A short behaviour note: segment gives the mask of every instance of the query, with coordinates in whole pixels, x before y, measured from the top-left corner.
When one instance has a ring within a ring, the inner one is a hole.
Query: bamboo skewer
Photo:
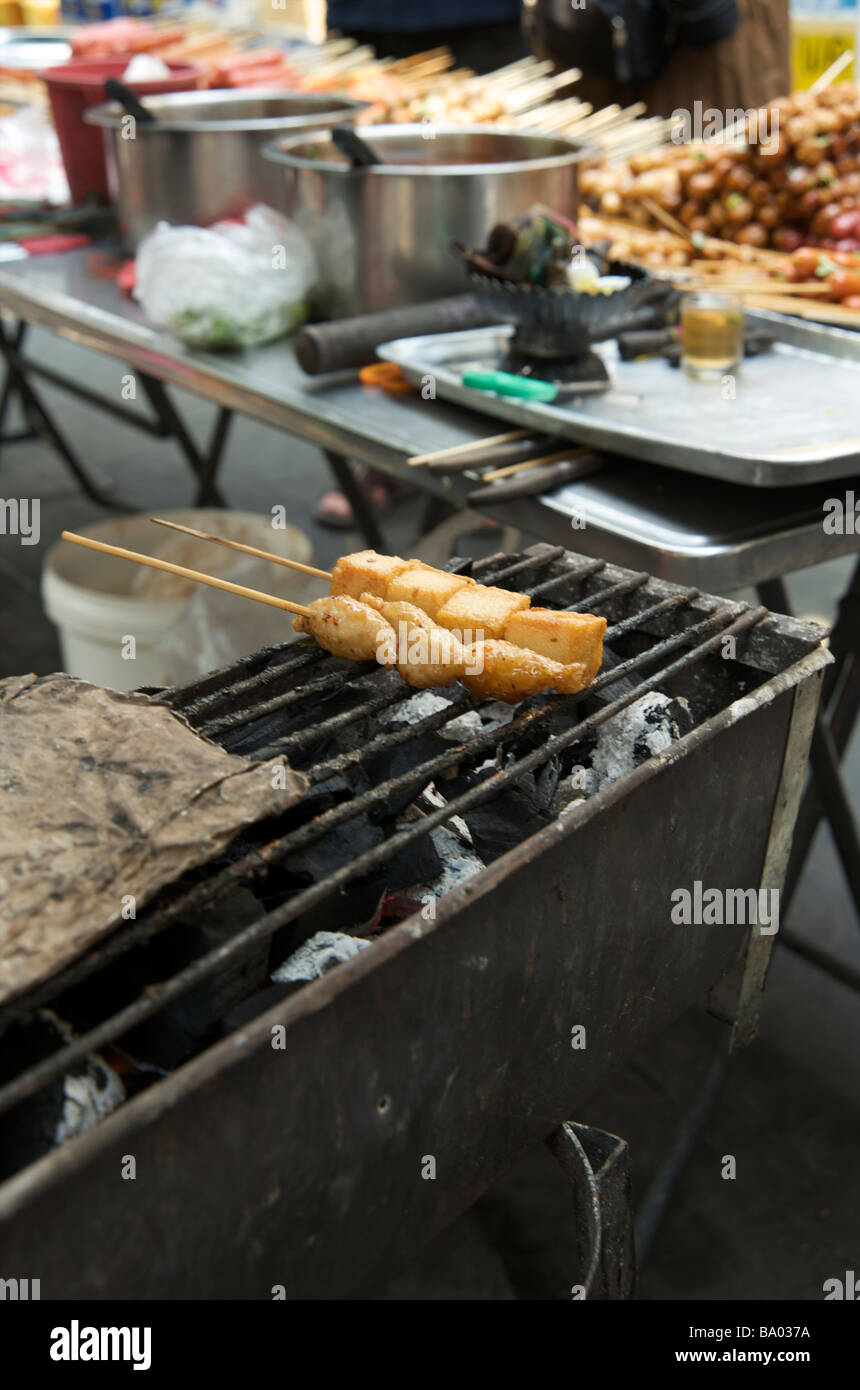
[[[102,542],[64,530],[61,534],[63,539],[86,548],[148,566],[199,583],[263,603],[302,616],[310,616],[310,610],[306,607],[281,598],[166,561]]]
[[[484,483],[511,476],[538,466],[578,456],[588,451],[585,446],[563,449],[562,450],[540,457],[513,464],[481,474],[481,482]]]
[[[441,459],[454,457],[465,452],[514,441],[527,437],[532,431],[525,429],[519,429],[497,435],[420,455],[409,457],[407,461],[408,466],[413,467]]]
[[[655,218],[676,235],[684,238],[688,241],[692,240],[692,235],[684,225],[650,198],[646,197],[640,199],[643,207]]]
[[[850,49],[845,51],[835,59],[833,63],[811,84],[810,91],[816,95],[828,87],[854,60],[854,51]]]
[[[152,522],[205,541],[216,543],[236,551],[279,564],[283,566],[314,577],[331,580],[330,572],[230,539],[157,517],[151,517]]]

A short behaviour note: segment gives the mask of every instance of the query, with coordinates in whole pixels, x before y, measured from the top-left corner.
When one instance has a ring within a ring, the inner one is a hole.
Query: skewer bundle
[[[549,689],[575,694],[591,683],[600,668],[606,620],[592,615],[531,608],[528,596],[489,586],[412,561],[367,551],[341,558],[331,573],[241,543],[163,520],[161,525],[331,581],[331,593],[306,606],[166,561],[64,531],[62,539],[273,606],[296,615],[295,629],[312,634],[320,645],[335,655],[396,668],[408,685],[418,688],[441,686],[461,680],[476,698],[494,698],[513,703]]]

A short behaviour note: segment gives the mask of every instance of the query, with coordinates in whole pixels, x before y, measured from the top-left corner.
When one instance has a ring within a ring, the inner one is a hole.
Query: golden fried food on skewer
[[[364,593],[362,601],[380,612],[396,634],[397,670],[406,683],[416,688],[429,688],[446,685],[464,677],[468,666],[463,646],[454,634],[434,623],[426,612],[411,603],[399,601],[385,601]]]
[[[331,591],[333,595],[344,594],[359,600],[362,593],[367,592],[381,598],[387,598],[387,586],[410,562],[397,556],[384,556],[370,549],[339,558],[334,567],[331,576]]]
[[[418,607],[432,618],[436,618],[440,608],[460,590],[469,587],[473,589],[478,587],[475,580],[435,569],[419,561],[411,561],[387,585],[385,597],[390,601],[402,600]]]
[[[481,699],[492,698],[513,704],[549,689],[565,694],[576,694],[589,683],[584,666],[580,663],[562,664],[503,640],[490,639],[481,644],[475,643],[465,649],[468,664],[462,680],[474,697]]]
[[[606,620],[592,614],[568,613],[542,608],[532,609],[528,598],[431,567],[421,561],[381,555],[370,549],[340,558],[330,576],[326,572],[274,555],[268,557],[280,563],[330,580],[332,593],[344,594],[366,603],[368,594],[390,602],[410,603],[454,632],[504,640],[564,664],[583,663],[592,680],[600,668]],[[159,521],[163,525],[266,558],[265,552],[172,522]]]
[[[294,630],[312,635],[321,647],[337,656],[358,661],[378,661],[385,666],[393,665],[396,654],[396,639],[394,630],[379,611],[347,595],[329,595],[315,601],[308,606],[308,613],[294,618]]]
[[[607,625],[606,619],[593,614],[562,612],[540,608],[531,608],[514,614],[505,625],[504,640],[520,647],[525,648],[563,664],[580,663],[586,668],[588,684],[598,673],[602,660],[602,644]]]
[[[530,599],[525,595],[494,587],[475,584],[473,587],[460,589],[439,608],[436,614],[436,621],[442,626],[461,634],[470,632],[472,641],[481,637],[485,639],[504,639],[506,624],[513,614],[529,607]]]

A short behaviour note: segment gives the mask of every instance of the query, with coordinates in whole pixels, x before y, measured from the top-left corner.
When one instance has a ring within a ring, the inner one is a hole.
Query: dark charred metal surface
[[[669,892],[698,880],[717,889],[760,882],[795,696],[787,673],[774,691],[759,688],[741,719],[724,710],[668,749],[521,844],[440,902],[435,922],[416,916],[391,929],[369,950],[292,996],[131,1101],[89,1134],[31,1166],[0,1189],[1,1265],[41,1278],[43,1297],[270,1298],[277,1284],[291,1297],[328,1298],[361,1294],[464,1210],[513,1160],[579,1110],[605,1074],[622,1064],[729,970],[745,947],[745,931],[736,927],[679,927],[670,921]],[[137,1180],[122,1181],[122,1159],[136,1156]],[[571,1048],[571,1029],[586,1027],[586,1049]],[[812,653],[792,679],[811,675],[821,654]],[[273,1029],[283,1025],[284,1048],[273,1048]],[[422,1177],[432,1157],[436,1178]]]

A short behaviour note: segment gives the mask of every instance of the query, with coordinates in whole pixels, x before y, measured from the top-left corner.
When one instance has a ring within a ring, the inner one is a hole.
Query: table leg
[[[840,760],[846,749],[860,709],[860,565],[859,561],[840,603],[838,615],[831,634],[830,646],[836,662],[825,674],[822,697],[810,754],[812,777],[804,795],[795,829],[791,857],[784,890],[782,913],[786,913],[810,849],[819,822],[823,815],[828,821],[857,910],[860,915],[860,837],[840,769]],[[784,582],[778,578],[759,585],[757,590],[762,602],[775,611],[791,614],[792,610]]]
[[[0,321],[0,350],[5,358],[7,373],[4,395],[15,392],[19,395],[26,416],[37,434],[44,436],[63,460],[85,494],[99,506],[113,510],[125,506],[105,494],[90,477],[55,424],[50,414],[31,387],[25,373],[18,364],[15,357],[20,339],[18,335],[10,339]]]
[[[28,411],[25,411],[26,429],[3,434],[3,429],[8,411],[14,392],[13,380],[7,366],[0,403],[0,444],[21,442],[38,437],[38,432],[34,427]],[[17,325],[10,343],[10,350],[17,354],[20,350],[26,334],[27,324],[22,319]]]
[[[198,489],[194,505],[226,506],[225,499],[215,483],[215,476],[226,436],[230,413],[222,408],[217,421],[211,445],[206,456],[202,456],[163,383],[156,378],[140,373],[141,383],[153,409],[179,445],[198,481]]]
[[[373,512],[362,492],[346,458],[334,451],[326,449],[324,453],[334,475],[338,486],[347,498],[358,526],[368,546],[383,553],[386,549],[385,538],[375,519]]]

